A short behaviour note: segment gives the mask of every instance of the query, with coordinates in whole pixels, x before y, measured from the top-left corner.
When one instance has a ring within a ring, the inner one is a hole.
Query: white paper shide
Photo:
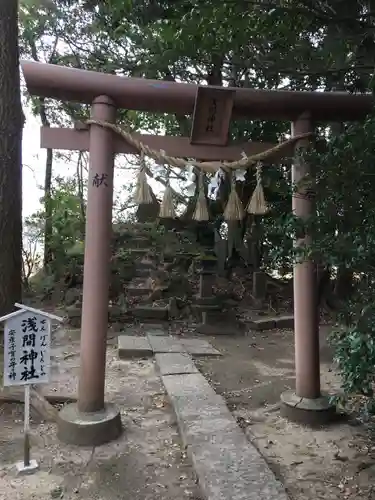
[[[35,384],[45,383],[49,381],[50,367],[50,354],[51,320],[46,315],[24,309],[12,314],[5,320],[4,339],[4,386]]]

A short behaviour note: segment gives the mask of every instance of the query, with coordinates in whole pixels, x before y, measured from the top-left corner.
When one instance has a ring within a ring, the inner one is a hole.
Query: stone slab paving
[[[194,356],[220,356],[223,355],[208,342],[204,339],[194,338],[186,339],[188,338],[182,338],[181,343],[185,348],[188,353]]]
[[[201,373],[177,375],[165,375],[161,377],[175,411],[182,439],[192,460],[202,489],[207,500],[288,500],[285,490],[270,469],[264,459],[241,431],[227,407],[223,398],[216,393]]]
[[[120,335],[118,338],[118,354],[120,359],[127,359],[149,357],[153,355],[153,351],[151,346],[146,337],[142,337],[127,335]]]
[[[294,326],[294,315],[284,315],[282,316],[268,316],[264,317],[256,318],[250,321],[250,325],[252,329],[261,331],[265,330],[280,329],[292,329]]]
[[[194,373],[198,373],[198,370],[194,363],[192,358],[186,353],[158,353],[154,356],[159,369],[159,371],[162,376],[167,375],[185,374]]]
[[[147,334],[153,336],[166,336],[166,332],[163,328],[162,326],[152,325],[148,325],[146,326],[147,330]]]
[[[147,327],[147,337],[142,337],[131,335],[119,335],[118,340],[119,358],[126,359],[137,357],[144,357],[159,353],[187,353],[193,356],[221,356],[221,353],[205,340],[196,338],[181,338],[166,336],[164,331],[160,328],[154,327],[150,329]]]
[[[152,348],[154,353],[161,353],[186,352],[186,350],[178,338],[170,336],[158,336],[147,334],[148,340]]]

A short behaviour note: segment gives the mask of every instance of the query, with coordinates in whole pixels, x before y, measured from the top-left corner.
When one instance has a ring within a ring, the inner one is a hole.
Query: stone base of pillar
[[[336,406],[330,402],[330,397],[327,395],[322,395],[318,398],[314,399],[302,398],[298,396],[292,391],[287,391],[281,394],[281,415],[291,421],[300,424],[316,427],[328,424],[338,420],[340,416],[336,411]]]
[[[73,403],[65,406],[59,413],[57,423],[57,438],[66,444],[71,444],[79,446],[99,446],[117,439],[122,433],[122,425],[120,411],[112,404],[105,404],[105,408],[101,412],[85,413],[79,412],[77,403]]]

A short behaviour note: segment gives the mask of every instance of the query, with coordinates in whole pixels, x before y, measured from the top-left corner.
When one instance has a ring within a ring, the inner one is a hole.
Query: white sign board
[[[45,383],[49,381],[50,369],[50,350],[51,328],[51,319],[42,313],[35,312],[28,310],[21,310],[11,314],[5,319],[4,340],[4,371],[3,380],[4,386],[9,386]]]
[[[39,464],[34,460],[30,460],[29,422],[30,418],[30,385],[49,382],[50,366],[51,321],[63,322],[63,318],[20,304],[16,303],[17,310],[0,318],[0,322],[4,322],[4,367],[3,382],[4,386],[24,386],[25,396],[24,429],[24,460],[17,465],[18,472],[29,473],[37,469]]]

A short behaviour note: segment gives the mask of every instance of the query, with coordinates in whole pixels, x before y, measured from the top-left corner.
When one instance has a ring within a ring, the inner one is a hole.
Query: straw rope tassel
[[[143,152],[141,152],[140,170],[137,179],[136,188],[134,196],[134,202],[137,204],[150,204],[154,201],[151,188],[148,183],[145,168],[145,156]]]
[[[202,170],[199,175],[199,187],[197,200],[195,210],[192,218],[197,221],[208,221],[209,219],[208,207],[204,189],[204,175]]]
[[[262,215],[266,214],[269,209],[268,205],[265,199],[263,187],[262,182],[262,165],[258,162],[256,169],[256,186],[252,196],[247,207],[247,212],[251,214]]]
[[[231,181],[231,189],[227,204],[223,214],[226,221],[242,220],[244,216],[244,211],[242,203],[237,193],[236,186],[236,180],[234,172],[232,172]]]
[[[176,214],[173,202],[173,191],[170,185],[169,176],[169,172],[168,174],[167,183],[160,208],[159,217],[162,218],[176,218]]]

